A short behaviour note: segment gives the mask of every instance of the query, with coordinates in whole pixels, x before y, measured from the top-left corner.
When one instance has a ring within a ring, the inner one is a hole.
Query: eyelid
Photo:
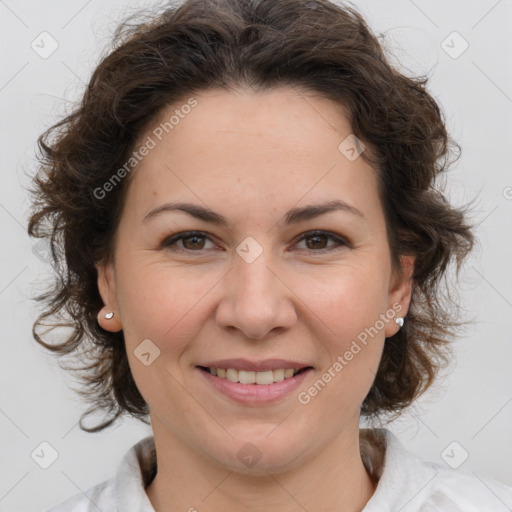
[[[165,238],[161,243],[159,248],[164,249],[170,247],[176,246],[176,242],[178,242],[181,240],[195,236],[207,239],[214,243],[214,236],[204,231],[193,230],[191,231],[187,231],[179,232],[175,234]],[[202,250],[194,251],[185,249],[177,248],[177,251],[193,253],[194,252],[199,252]]]
[[[304,249],[307,253],[319,253],[321,254],[339,250],[345,247],[352,247],[349,241],[345,238],[330,231],[316,229],[318,230],[310,230],[302,233],[294,240],[293,244],[295,245],[308,238],[316,236],[324,236],[336,242],[336,245],[327,248],[315,250]],[[187,231],[179,232],[164,239],[160,246],[161,249],[177,246],[175,244],[181,240],[195,236],[206,239],[215,244],[215,237],[207,232],[205,231],[191,230],[193,231]],[[189,253],[199,253],[206,249],[200,249],[196,251],[185,249],[177,248],[173,250]],[[295,251],[302,251],[303,249],[296,249]]]
[[[324,236],[333,240],[338,244],[334,247],[316,250],[309,250],[306,252],[317,253],[328,252],[340,249],[344,246],[349,247],[351,246],[345,238],[341,236],[326,230],[311,230],[301,234],[297,240],[296,239],[295,245],[300,242],[307,238],[315,236]]]

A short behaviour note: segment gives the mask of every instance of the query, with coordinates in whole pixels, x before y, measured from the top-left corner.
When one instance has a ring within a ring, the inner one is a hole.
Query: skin
[[[106,307],[98,315],[101,326],[114,332],[123,328],[131,370],[138,387],[149,406],[158,459],[158,474],[146,490],[156,512],[196,509],[200,511],[270,510],[293,511],[361,511],[376,489],[363,466],[359,446],[360,407],[374,380],[386,338],[400,329],[392,320],[305,406],[296,397],[321,377],[366,327],[373,326],[381,315],[398,304],[404,317],[410,302],[412,259],[402,258],[404,273],[392,268],[384,214],[377,190],[376,172],[360,157],[350,162],[337,146],[352,132],[340,106],[327,99],[289,86],[257,92],[245,88],[229,91],[209,90],[193,95],[199,104],[154,147],[133,172],[117,234],[113,263],[98,267],[98,286]],[[257,407],[239,404],[218,393],[198,374],[197,363],[229,357],[296,359],[315,367],[300,389],[278,402]],[[340,199],[359,209],[363,217],[344,211],[335,211],[286,227],[283,216],[290,208]],[[215,225],[179,212],[166,212],[143,221],[148,212],[170,201],[189,202],[210,208],[228,218],[229,227]],[[161,352],[150,366],[143,365],[133,353],[143,339],[150,339]],[[255,239],[264,252],[249,264],[235,250],[248,235]],[[236,455],[248,441],[257,447],[262,458],[253,466],[248,468]],[[162,247],[162,242],[171,235],[192,230],[205,231],[207,238],[178,240],[174,246]],[[300,235],[313,230],[325,230],[348,241],[345,246],[326,236],[299,241]],[[140,137],[142,143],[159,123],[168,119],[180,104],[164,109],[152,127]],[[102,318],[108,310],[116,312],[113,320]]]

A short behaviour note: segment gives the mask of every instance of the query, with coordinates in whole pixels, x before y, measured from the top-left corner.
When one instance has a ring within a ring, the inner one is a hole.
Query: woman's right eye
[[[326,231],[316,230],[303,233],[295,245],[306,240],[306,252],[313,254],[315,253],[319,255],[336,250],[342,249],[350,246],[345,240],[334,234]],[[169,237],[162,242],[161,248],[169,249],[173,251],[190,252],[198,252],[209,248],[205,246],[206,241],[210,241],[214,245],[215,245],[211,238],[205,232],[197,231],[190,231],[176,234]],[[335,244],[327,247],[309,247],[307,241],[314,240],[321,241],[320,245],[324,245],[324,242],[330,239]],[[176,244],[181,243],[181,247]]]
[[[178,250],[195,252],[196,251],[205,249],[204,245],[204,240],[211,240],[206,234],[202,232],[186,232],[177,234],[172,236],[168,238],[162,242],[162,248],[169,248],[173,250],[177,249]],[[177,246],[177,242],[182,242],[182,247]]]

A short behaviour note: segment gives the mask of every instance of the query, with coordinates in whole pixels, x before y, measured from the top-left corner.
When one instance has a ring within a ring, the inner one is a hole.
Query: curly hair
[[[475,242],[464,208],[453,208],[435,185],[460,154],[460,148],[448,135],[441,109],[426,89],[428,77],[406,77],[390,64],[378,40],[355,8],[322,0],[188,0],[180,4],[171,4],[143,19],[140,14],[124,21],[115,32],[111,49],[96,68],[80,102],[71,113],[38,137],[38,170],[34,177],[33,206],[28,226],[30,236],[48,239],[55,276],[52,287],[36,298],[45,307],[33,326],[34,339],[49,350],[83,364],[66,368],[78,372],[82,388],[76,390],[92,404],[80,419],[80,427],[87,432],[101,431],[126,413],[147,423],[148,407],[131,375],[122,332],[105,332],[97,323],[97,312],[104,306],[98,290],[96,264],[112,261],[114,239],[132,172],[106,194],[95,193],[130,157],[138,138],[164,107],[198,91],[217,88],[229,91],[242,84],[258,91],[284,85],[319,94],[345,107],[353,132],[369,148],[361,156],[377,171],[393,267],[399,269],[400,255],[414,255],[413,288],[408,317],[403,328],[387,340],[373,384],[360,409],[363,416],[379,418],[382,413],[400,413],[431,385],[439,371],[450,358],[450,342],[458,325],[455,302],[441,285],[453,261],[457,270]],[[63,342],[57,344],[44,342],[43,337],[60,325],[70,329]],[[82,420],[97,411],[105,413],[102,423],[87,428]],[[43,336],[37,332],[44,324],[51,327]]]

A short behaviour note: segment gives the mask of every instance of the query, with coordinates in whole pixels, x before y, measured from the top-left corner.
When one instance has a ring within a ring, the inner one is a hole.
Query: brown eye
[[[328,237],[324,235],[316,235],[305,238],[306,242],[306,246],[310,249],[324,249],[326,245]]]
[[[211,241],[211,239],[202,232],[184,232],[170,237],[162,242],[161,247],[164,248],[169,248],[172,250],[177,250],[195,252],[205,249],[205,244],[207,240]],[[177,242],[182,242],[180,247]]]
[[[172,236],[162,242],[161,247],[173,250],[187,252],[198,252],[208,248],[204,246],[207,241],[212,242],[211,238],[202,232],[184,232]],[[331,233],[322,231],[315,231],[303,234],[297,243],[305,241],[305,247],[308,252],[327,252],[338,249],[349,245],[345,240]],[[334,244],[329,245],[329,240],[333,241]],[[181,247],[179,244],[181,241]]]
[[[335,250],[343,246],[349,245],[344,240],[337,236],[327,232],[321,231],[315,231],[313,232],[306,233],[300,238],[298,243],[305,241],[306,249],[312,250],[314,252],[318,252]],[[329,239],[334,241],[334,245],[328,246],[327,244]]]
[[[183,246],[187,249],[192,249],[190,250],[198,249],[202,249],[204,246],[204,238],[206,237],[202,237],[197,235],[193,235],[191,236],[182,238]]]

